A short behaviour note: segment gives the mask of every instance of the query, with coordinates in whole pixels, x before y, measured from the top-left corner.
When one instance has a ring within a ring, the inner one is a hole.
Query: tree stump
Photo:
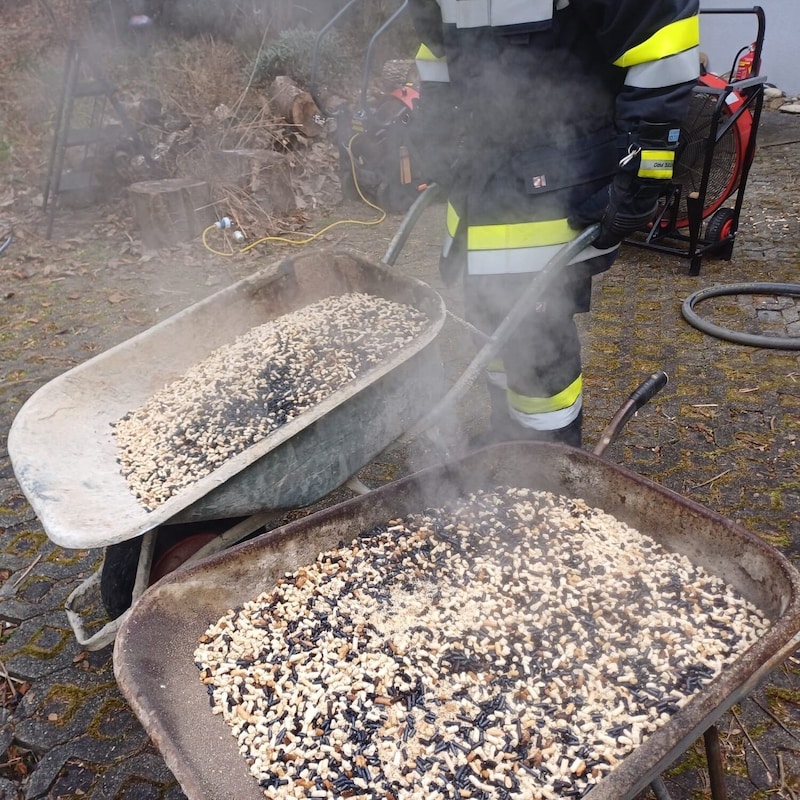
[[[210,201],[210,190],[206,182],[188,178],[175,178],[140,182],[130,185],[129,190],[135,219],[145,248],[153,250],[187,241],[199,236],[206,227],[215,221],[216,215]]]
[[[221,150],[214,154],[213,179],[215,197],[226,193],[226,184],[231,184],[248,192],[256,202],[260,210],[269,215],[279,216],[296,210],[297,204],[291,180],[291,174],[287,159],[284,155],[270,150],[251,149]]]
[[[277,116],[286,122],[297,132],[307,137],[314,137],[320,135],[324,129],[324,117],[309,93],[303,90],[287,76],[277,76],[271,85],[270,96],[271,107]]]

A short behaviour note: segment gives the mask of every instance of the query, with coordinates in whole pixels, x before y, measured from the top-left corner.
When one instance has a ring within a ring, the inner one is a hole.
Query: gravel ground
[[[18,410],[34,390],[62,372],[287,253],[285,248],[227,259],[211,256],[197,242],[144,260],[131,253],[127,239],[110,226],[90,227],[91,217],[64,214],[50,245],[23,230],[0,259],[0,352],[5,370],[0,392],[0,650],[2,681],[0,799],[70,797],[178,800],[183,794],[116,687],[110,647],[88,653],[75,642],[62,608],[67,595],[99,565],[101,554],[93,550],[64,550],[50,543],[15,481],[7,453],[6,434]],[[800,554],[800,462],[797,455],[800,358],[794,351],[750,348],[706,336],[684,322],[679,311],[685,297],[703,287],[749,281],[792,282],[800,265],[799,116],[765,112],[756,160],[746,192],[739,235],[730,262],[705,260],[699,276],[690,276],[682,258],[626,247],[615,268],[596,282],[592,314],[580,320],[585,339],[586,441],[593,444],[623,399],[649,372],[665,368],[671,382],[630,424],[606,456],[743,524],[796,561]],[[719,720],[728,791],[733,800],[800,797],[800,662],[792,657],[749,697]],[[800,316],[794,302],[742,297],[705,303],[701,313],[734,330],[764,330],[797,336]],[[435,266],[445,209],[436,205],[420,220],[397,261],[396,269],[421,278],[442,292],[451,310],[460,314],[459,294],[443,287]],[[378,226],[336,227],[318,246],[348,246],[377,261],[383,256],[402,219],[393,214]],[[664,776],[675,800],[709,797],[702,745],[691,748]],[[378,485],[431,461],[435,454],[424,448],[394,448],[373,461],[359,476],[369,485]],[[457,377],[471,355],[467,336],[456,323],[447,323],[442,344],[448,375]],[[459,411],[466,431],[480,429],[484,407],[482,392],[477,388]],[[371,219],[368,208],[344,206],[335,216]]]

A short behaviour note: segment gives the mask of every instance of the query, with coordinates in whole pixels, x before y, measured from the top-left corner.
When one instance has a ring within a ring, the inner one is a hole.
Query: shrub
[[[301,28],[293,28],[281,32],[272,43],[260,52],[254,65],[254,80],[258,82],[266,82],[279,75],[288,75],[300,84],[310,83],[313,50],[317,33]],[[317,74],[327,81],[341,76],[342,52],[343,45],[339,34],[334,30],[329,30],[321,40],[318,52]]]

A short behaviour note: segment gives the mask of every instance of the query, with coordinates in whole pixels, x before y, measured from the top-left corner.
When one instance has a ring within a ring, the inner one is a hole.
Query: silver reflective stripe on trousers
[[[554,8],[554,0],[439,0],[443,22],[455,25],[459,28],[498,27],[546,21],[552,19]]]
[[[564,247],[563,243],[536,247],[500,249],[496,250],[469,250],[467,257],[467,270],[469,275],[490,275],[531,273],[541,271],[553,256]],[[578,253],[569,263],[576,263],[585,261],[615,251],[618,246],[600,250],[591,245]]]
[[[525,413],[509,406],[509,415],[521,425],[527,428],[542,431],[558,430],[566,427],[577,418],[582,408],[582,392],[573,404],[566,408],[555,411],[536,413]]]

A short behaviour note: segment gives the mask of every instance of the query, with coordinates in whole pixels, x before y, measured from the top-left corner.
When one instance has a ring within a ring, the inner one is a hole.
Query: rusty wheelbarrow
[[[715,798],[725,798],[713,724],[724,711],[744,697],[800,643],[800,579],[780,552],[735,523],[628,470],[587,452],[558,445],[524,443],[492,446],[441,466],[433,467],[245,542],[196,564],[181,568],[155,584],[136,602],[119,631],[114,650],[115,673],[121,689],[190,800],[256,799],[264,796],[238,749],[238,742],[220,716],[211,716],[208,695],[194,663],[194,649],[210,623],[277,584],[283,575],[316,560],[318,554],[388,521],[438,505],[490,486],[505,485],[548,490],[598,507],[719,577],[757,607],[770,623],[767,633],[690,699],[672,718],[622,760],[589,791],[592,800],[631,800],[651,783],[660,798],[668,797],[659,775],[703,733],[711,746],[709,763]]]

